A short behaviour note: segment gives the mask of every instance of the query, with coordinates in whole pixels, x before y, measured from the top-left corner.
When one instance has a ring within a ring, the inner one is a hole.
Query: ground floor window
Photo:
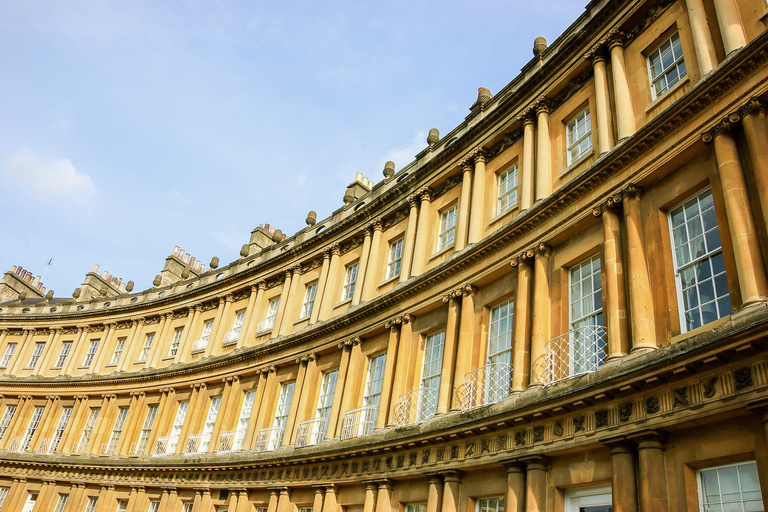
[[[610,486],[601,486],[597,487],[583,487],[567,490],[565,496],[565,512],[612,512],[612,494]]]
[[[504,497],[491,497],[487,498],[480,498],[476,500],[476,512],[504,512]]]
[[[701,512],[757,512],[765,510],[761,494],[761,490],[758,479],[756,463],[752,461],[700,470],[698,476],[699,508]]]

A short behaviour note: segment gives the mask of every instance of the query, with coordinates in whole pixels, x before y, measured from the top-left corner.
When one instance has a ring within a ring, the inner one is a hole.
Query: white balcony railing
[[[210,439],[210,434],[197,434],[188,436],[185,454],[199,454],[207,452]]]
[[[148,438],[144,437],[137,443],[132,443],[129,452],[130,455],[143,455],[147,454],[147,450]]]
[[[208,338],[206,336],[205,338],[201,338],[194,341],[192,345],[191,350],[192,352],[196,352],[205,350],[207,347],[208,342]]]
[[[303,447],[315,445],[325,440],[328,426],[328,418],[324,417],[303,421],[299,425],[297,431],[296,447]]]
[[[394,408],[394,412],[396,428],[400,428],[418,424],[430,419],[436,414],[438,402],[439,390],[435,388],[420,388],[415,390],[400,394],[399,401]]]
[[[221,433],[219,442],[218,453],[228,453],[241,450],[245,436],[245,431],[241,430],[237,430],[233,431],[227,431]]]
[[[272,330],[274,326],[275,321],[275,317],[271,317],[264,320],[258,323],[257,328],[257,332],[262,332]]]
[[[224,345],[232,344],[237,342],[240,336],[241,328],[239,327],[225,333],[222,344]]]
[[[90,436],[85,436],[81,441],[73,443],[72,448],[70,452],[72,454],[82,454],[87,452],[87,447]]]
[[[46,454],[51,453],[50,448],[51,448],[53,439],[44,438],[43,437],[38,444],[37,454]]]
[[[272,427],[268,428],[264,428],[259,430],[257,437],[256,445],[254,451],[259,452],[272,451],[276,449],[281,445],[284,434],[284,427]]]
[[[462,412],[468,411],[499,402],[508,396],[511,391],[511,381],[512,365],[508,363],[492,363],[472,371],[465,375],[463,387],[461,394],[461,406]]]
[[[170,436],[162,437],[157,438],[155,448],[152,454],[154,456],[167,456],[171,454],[165,452],[168,447]]]
[[[24,451],[21,446],[21,440],[22,438],[18,436],[14,436],[8,448],[8,452],[17,453],[23,453]]]
[[[536,381],[546,386],[580,375],[596,371],[600,365],[604,364],[606,355],[607,332],[605,327],[595,325],[583,326],[556,337],[548,341],[545,346],[545,353],[534,362],[533,369],[533,375]]]
[[[342,440],[364,436],[369,434],[374,430],[378,411],[378,405],[368,405],[356,409],[348,410],[345,415],[341,435]]]

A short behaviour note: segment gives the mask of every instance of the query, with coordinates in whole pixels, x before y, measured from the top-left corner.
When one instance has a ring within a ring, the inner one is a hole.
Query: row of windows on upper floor
[[[669,210],[669,228],[674,245],[673,256],[681,318],[687,329],[693,329],[729,314],[731,309],[720,241],[711,190],[706,189]],[[542,359],[549,364],[533,365],[540,373],[535,379],[546,385],[560,380],[596,370],[606,359],[606,345],[603,314],[600,256],[594,255],[569,267],[569,336],[554,338]],[[513,317],[514,303],[511,299],[490,308],[487,351],[485,366],[471,371],[456,391],[463,410],[469,410],[500,401],[510,394],[513,356]],[[425,335],[420,377],[416,389],[402,394],[388,419],[397,426],[407,426],[428,420],[436,414],[444,364],[445,328]],[[362,405],[345,412],[340,434],[342,439],[366,435],[373,430],[382,411],[381,399],[387,353],[369,355]],[[190,438],[184,452],[193,453],[241,450],[247,434],[256,391],[245,391],[236,430],[222,433],[218,443],[210,444],[222,397],[211,398],[205,425],[201,433]],[[329,426],[339,372],[338,368],[321,373],[315,417],[300,423],[296,435],[296,446],[314,445],[324,440]],[[294,396],[295,380],[281,383],[271,426],[259,430],[254,447],[257,451],[270,451],[282,445]],[[175,453],[190,401],[180,401],[169,436],[159,437],[155,447],[147,447],[158,406],[149,406],[141,435],[132,452],[144,453],[148,450],[157,455]],[[45,407],[36,407],[24,434],[15,444],[16,451],[27,451],[37,431]],[[101,450],[105,453],[114,453],[128,413],[127,406],[118,411],[109,440]],[[85,451],[91,439],[101,408],[90,408],[84,430],[73,450]],[[47,452],[56,452],[73,408],[64,408],[54,434],[42,449]],[[0,442],[16,411],[16,406],[8,406],[0,419]]]
[[[729,314],[731,310],[725,267],[711,190],[707,189],[669,211],[669,228],[673,245],[672,252],[681,324],[685,330],[691,330]],[[571,327],[575,329],[587,325],[602,325],[602,294],[600,279],[600,261],[596,255],[586,261],[573,266],[570,272],[570,295]],[[401,265],[403,239],[399,238],[390,244],[389,259],[387,266],[388,277],[396,276]],[[342,294],[343,299],[351,297],[357,280],[358,262],[347,265]],[[224,337],[224,345],[236,342],[241,334],[246,310],[236,312],[232,328]],[[310,316],[314,305],[317,281],[306,285],[301,312],[301,318]],[[275,323],[280,297],[269,301],[265,319],[259,325],[259,331],[270,330]],[[191,351],[196,353],[206,349],[215,321],[209,320],[203,324],[201,337],[192,344]],[[146,334],[136,362],[147,362],[155,341],[155,332]],[[73,341],[63,341],[53,368],[64,368],[72,349]],[[46,343],[36,342],[25,369],[36,368],[40,362]],[[126,347],[127,338],[119,337],[116,342],[109,364],[119,365]],[[92,366],[101,340],[91,340],[81,365],[86,368]],[[168,351],[168,357],[175,357],[180,347],[184,328],[175,328]],[[8,343],[0,360],[0,367],[8,367],[16,351],[18,343]],[[450,232],[443,228],[451,223],[440,221],[441,236]]]
[[[758,471],[756,461],[752,460],[744,462],[696,469],[696,494],[700,512],[718,512],[722,510],[733,510],[741,512],[754,512],[764,510]],[[564,496],[563,512],[610,512],[613,507],[613,498],[610,486],[600,485],[566,489]],[[468,509],[476,512],[505,512],[505,496],[486,495],[473,498],[474,507]],[[428,502],[403,502],[398,509],[404,512],[428,512]],[[32,512],[38,499],[39,492],[28,491],[22,512]],[[58,493],[53,512],[63,512],[69,500],[69,493]],[[108,506],[99,502],[99,496],[89,496],[84,503],[84,512],[95,512],[97,505]],[[116,512],[127,512],[129,500],[119,499],[114,503]],[[146,512],[160,512],[161,500],[150,499]],[[179,503],[182,512],[189,512],[193,510],[194,502],[185,500]],[[0,508],[2,507],[10,491],[10,487],[0,487]],[[297,512],[313,512],[313,507],[296,506],[291,509]],[[230,509],[228,505],[217,505],[214,512],[225,512]],[[218,497],[220,502],[225,502],[229,496],[228,491],[222,491]],[[268,512],[268,506],[255,506],[255,512]]]

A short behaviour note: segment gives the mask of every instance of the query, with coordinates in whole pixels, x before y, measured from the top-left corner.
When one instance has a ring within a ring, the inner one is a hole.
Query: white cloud
[[[44,202],[53,200],[66,199],[90,200],[97,194],[97,188],[88,174],[78,172],[70,160],[61,158],[48,158],[37,156],[31,148],[22,147],[6,159],[2,170],[3,174],[13,179],[31,196]]]
[[[390,149],[386,154],[381,164],[382,169],[386,161],[393,161],[397,171],[414,160],[416,155],[427,147],[426,134],[424,131],[417,131],[409,144],[402,147]]]

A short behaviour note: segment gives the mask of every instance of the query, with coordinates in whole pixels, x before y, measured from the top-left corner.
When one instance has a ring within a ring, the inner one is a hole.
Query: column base
[[[606,357],[605,364],[610,364],[621,361],[624,358],[629,354],[624,353],[620,353],[618,354],[613,354]]]
[[[630,349],[630,355],[640,355],[657,350],[659,348],[655,345],[647,344],[640,344]]]
[[[742,316],[746,315],[759,308],[768,306],[768,297],[757,296],[759,297],[753,297],[749,299],[743,303],[741,309],[737,312],[731,314],[731,319],[736,320]]]

